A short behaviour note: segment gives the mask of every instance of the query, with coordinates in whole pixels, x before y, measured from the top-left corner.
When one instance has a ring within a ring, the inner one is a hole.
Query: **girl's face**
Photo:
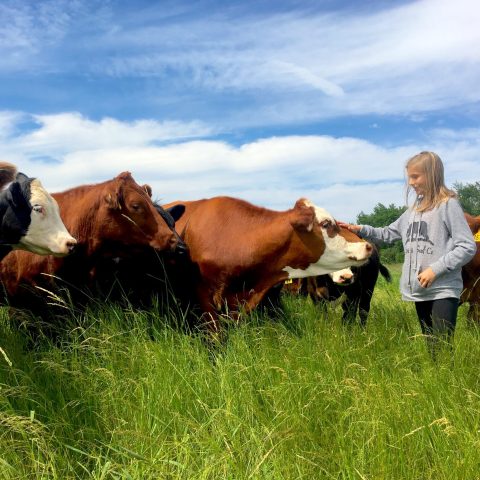
[[[427,180],[424,171],[417,165],[414,165],[407,167],[407,172],[408,182],[409,186],[413,187],[417,195],[424,195],[425,193]]]

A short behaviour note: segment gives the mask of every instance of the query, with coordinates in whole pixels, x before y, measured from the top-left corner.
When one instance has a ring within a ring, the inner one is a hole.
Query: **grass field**
[[[286,297],[284,317],[275,320],[255,315],[230,328],[223,342],[215,344],[177,327],[174,319],[161,317],[155,312],[124,311],[111,305],[73,320],[71,330],[58,345],[44,340],[31,349],[26,338],[2,310],[0,326],[0,479],[9,479],[345,479],[480,479],[480,330],[465,322],[465,306],[461,308],[452,352],[447,345],[433,363],[420,333],[413,306],[401,301],[398,292],[398,268],[394,267],[394,284],[379,280],[367,328],[341,325],[341,308],[332,306],[325,316],[306,300]]]

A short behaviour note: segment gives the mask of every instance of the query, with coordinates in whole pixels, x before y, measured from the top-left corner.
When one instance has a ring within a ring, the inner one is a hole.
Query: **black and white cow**
[[[70,235],[62,221],[57,203],[43,187],[39,179],[31,178],[22,173],[18,173],[14,165],[4,162],[0,162],[0,202],[0,260],[12,250],[18,249],[25,250],[42,255],[64,256],[71,252],[77,241]]]

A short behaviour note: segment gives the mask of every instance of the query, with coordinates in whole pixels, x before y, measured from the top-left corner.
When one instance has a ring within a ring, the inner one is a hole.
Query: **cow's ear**
[[[120,210],[121,208],[119,201],[119,197],[118,193],[113,192],[109,192],[105,197],[105,200],[109,208],[115,210]]]
[[[27,182],[30,180],[34,180],[32,179],[31,179],[26,175],[20,172],[18,172],[15,179],[18,182]]]
[[[307,206],[303,203],[297,202],[294,209],[292,211],[292,218],[290,223],[295,230],[306,232],[310,232],[312,231],[315,219],[315,212],[313,207]]]
[[[307,205],[307,200],[305,198],[301,198],[297,200],[294,206],[295,210],[296,209],[308,206],[310,205]]]
[[[172,207],[166,209],[174,219],[176,221],[180,219],[184,213],[185,211],[185,205],[181,204],[179,204]]]
[[[149,197],[152,197],[152,189],[150,185],[146,184],[145,183],[142,187],[142,189],[146,192]]]

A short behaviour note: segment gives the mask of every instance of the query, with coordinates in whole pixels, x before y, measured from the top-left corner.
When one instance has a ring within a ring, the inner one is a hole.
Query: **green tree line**
[[[379,202],[374,208],[372,213],[368,214],[361,211],[358,215],[356,221],[359,224],[365,224],[377,227],[382,227],[390,224],[394,221],[406,210],[406,206],[397,206],[393,204],[386,206]],[[456,192],[461,205],[465,212],[475,216],[480,215],[480,182],[468,183],[463,184],[458,182],[453,185],[454,192]],[[383,263],[399,263],[403,262],[403,247],[400,240],[389,245],[383,244],[379,245],[381,252],[381,258]]]

